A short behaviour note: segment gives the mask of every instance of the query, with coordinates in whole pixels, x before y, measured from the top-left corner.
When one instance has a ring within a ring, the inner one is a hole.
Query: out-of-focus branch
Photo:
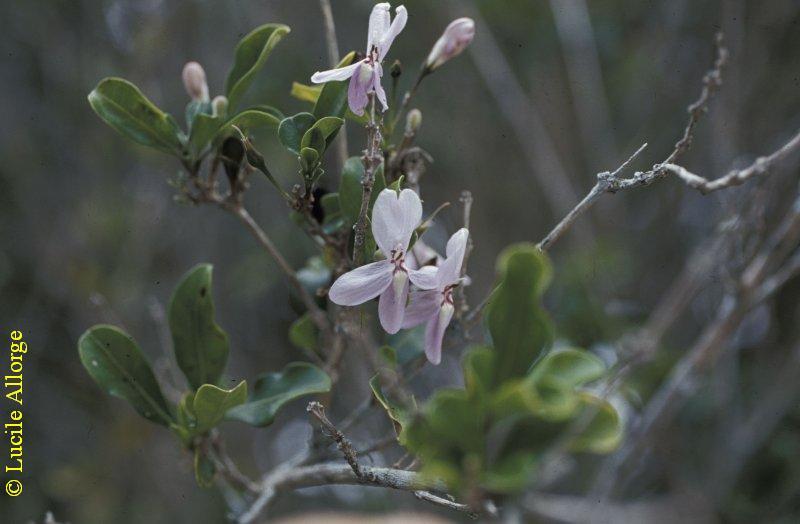
[[[521,146],[522,152],[533,176],[538,180],[538,187],[546,198],[552,211],[556,214],[563,214],[568,212],[578,197],[566,170],[558,155],[557,150],[538,110],[525,93],[505,55],[494,37],[492,32],[477,10],[459,3],[457,15],[461,16],[465,9],[480,27],[478,31],[480,38],[476,38],[468,50],[473,61],[485,84],[514,133]],[[591,232],[588,226],[583,226],[578,231],[579,237],[590,238]],[[456,10],[453,6],[454,15]]]
[[[724,497],[733,486],[746,462],[766,441],[783,418],[795,407],[800,390],[800,383],[796,378],[800,370],[800,344],[791,350],[781,366],[777,376],[771,378],[769,386],[758,396],[759,401],[743,422],[734,429],[733,434],[729,436],[725,446],[725,459],[712,474],[711,485],[718,498]]]
[[[320,0],[320,5],[323,16],[325,28],[325,37],[329,63],[330,67],[336,67],[340,59],[340,55],[338,43],[336,35],[335,24],[330,0]],[[348,157],[348,149],[346,129],[346,123],[340,130],[337,137],[337,153],[339,157],[340,168],[342,168]]]
[[[616,153],[616,148],[607,97],[593,29],[586,0],[550,0],[550,7],[554,17],[557,33],[560,41],[575,106],[575,116],[579,125],[585,149],[597,155],[602,162],[611,162]]]
[[[669,377],[653,396],[643,413],[641,421],[636,432],[630,436],[624,447],[609,460],[599,476],[595,486],[595,492],[607,497],[613,487],[621,466],[645,445],[656,430],[666,426],[676,414],[682,400],[694,390],[692,377],[718,360],[727,344],[746,315],[751,309],[771,297],[779,289],[769,277],[776,277],[784,283],[800,269],[796,257],[786,258],[797,249],[800,238],[800,197],[798,197],[779,225],[755,257],[741,273],[735,291],[724,298],[717,312],[716,318],[702,333],[690,349],[673,368]]]

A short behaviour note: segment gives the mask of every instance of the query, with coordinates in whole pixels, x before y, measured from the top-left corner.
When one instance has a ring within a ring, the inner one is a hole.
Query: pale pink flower
[[[461,270],[466,250],[469,233],[464,227],[451,236],[446,247],[446,258],[439,261],[438,268],[434,275],[435,284],[430,289],[412,292],[410,302],[406,310],[402,327],[407,329],[421,324],[426,323],[425,340],[425,355],[434,366],[441,362],[441,348],[444,334],[454,314],[453,289],[462,282]]]
[[[460,54],[471,42],[475,33],[475,24],[472,19],[464,17],[455,20],[449,24],[441,36],[434,45],[425,63],[426,68],[431,71],[439,67],[449,60]]]
[[[378,196],[373,207],[372,222],[372,233],[378,247],[387,259],[359,267],[339,277],[330,288],[329,295],[332,302],[345,306],[353,306],[361,304],[379,296],[379,318],[382,326],[390,334],[397,333],[403,324],[404,312],[409,292],[409,281],[421,289],[433,289],[436,285],[436,268],[429,266],[416,270],[406,266],[406,258],[409,242],[422,217],[422,204],[417,194],[408,188],[399,193],[390,189],[384,189]]]
[[[374,93],[380,102],[384,111],[388,108],[385,92],[381,84],[381,79],[383,75],[382,62],[397,35],[402,31],[406,24],[408,16],[404,6],[399,6],[395,9],[396,17],[391,21],[389,3],[379,3],[374,6],[369,20],[366,56],[363,60],[345,67],[314,73],[310,80],[315,83],[323,83],[333,81],[341,81],[351,78],[348,90],[348,101],[351,111],[358,115],[363,115],[368,101],[368,94]]]

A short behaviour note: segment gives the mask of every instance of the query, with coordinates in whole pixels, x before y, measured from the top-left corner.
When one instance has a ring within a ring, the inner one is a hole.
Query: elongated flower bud
[[[206,79],[205,71],[199,63],[193,61],[187,63],[184,67],[182,73],[182,79],[186,90],[192,100],[206,102],[209,100],[209,91]]]
[[[449,60],[458,55],[471,43],[475,33],[475,24],[472,19],[464,17],[455,20],[450,23],[433,47],[424,65],[428,71],[432,71],[439,67]]]
[[[212,101],[212,116],[218,117],[222,117],[226,116],[229,103],[227,97],[220,95],[215,97]]]
[[[414,108],[409,111],[406,117],[406,122],[405,133],[408,135],[412,135],[416,133],[419,129],[421,125],[422,121],[422,112],[418,109]]]

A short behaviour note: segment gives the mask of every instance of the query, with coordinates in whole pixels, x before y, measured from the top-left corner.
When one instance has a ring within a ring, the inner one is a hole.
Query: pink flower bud
[[[182,73],[182,79],[186,90],[192,100],[199,101],[209,101],[209,91],[206,79],[206,74],[202,67],[199,63],[193,61],[187,63],[184,67]]]
[[[460,54],[471,42],[475,33],[475,24],[472,19],[464,17],[455,20],[450,23],[433,47],[425,63],[426,68],[431,71],[439,67],[452,58]]]

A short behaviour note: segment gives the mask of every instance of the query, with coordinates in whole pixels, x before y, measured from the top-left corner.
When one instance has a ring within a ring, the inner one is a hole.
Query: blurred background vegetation
[[[25,361],[25,492],[16,499],[0,498],[2,522],[41,521],[46,510],[72,523],[223,522],[226,508],[217,492],[196,487],[189,458],[165,430],[145,424],[122,402],[103,394],[80,366],[75,343],[87,326],[104,321],[126,327],[154,362],[163,362],[163,309],[179,276],[199,261],[214,263],[218,318],[232,339],[229,375],[238,380],[302,357],[287,342],[287,327],[296,317],[288,302],[288,289],[274,265],[232,218],[212,208],[176,205],[166,180],[180,168],[173,159],[122,139],[95,116],[85,98],[100,78],[113,75],[129,79],[180,122],[187,99],[179,76],[184,63],[194,59],[204,64],[213,96],[221,91],[237,41],[258,24],[281,21],[292,28],[247,96],[251,102],[271,103],[289,115],[307,107],[289,95],[292,80],[307,82],[311,73],[328,67],[317,0],[208,1],[190,0],[31,0],[0,5],[2,98],[0,185],[0,290],[5,330],[21,329],[31,347]],[[559,0],[406,1],[410,21],[390,52],[404,64],[406,85],[449,20],[465,14],[479,19],[474,49],[440,69],[424,83],[414,103],[424,114],[418,142],[435,158],[422,181],[427,212],[470,189],[475,197],[471,228],[476,247],[470,263],[472,299],[482,298],[493,282],[495,255],[509,242],[539,240],[563,214],[545,196],[542,181],[563,171],[574,190],[559,197],[571,205],[592,186],[596,172],[613,169],[646,141],[650,145],[635,165],[642,170],[663,159],[684,129],[687,104],[695,99],[713,57],[713,34],[722,29],[731,55],[722,86],[683,164],[695,172],[714,177],[776,149],[800,124],[800,5],[794,0],[599,0],[588,2],[589,25]],[[640,324],[677,276],[689,254],[750,194],[748,187],[703,197],[672,180],[606,198],[553,251],[555,280],[546,300],[564,339],[602,354],[626,331]],[[659,467],[625,495],[636,497],[674,491],[698,493],[709,519],[743,522],[800,520],[800,410],[795,409],[773,428],[724,490],[708,490],[713,467],[726,459],[717,450],[741,410],[756,403],[798,335],[800,281],[794,280],[772,303],[755,311],[738,331],[730,362],[716,370],[655,448]],[[308,432],[301,401],[262,432],[232,424],[226,430],[230,450],[252,474],[291,454]],[[720,268],[665,339],[658,357],[631,379],[631,406],[648,394],[715,311],[726,275]],[[412,496],[367,488],[314,489],[281,497],[272,514],[288,514],[313,508],[376,511],[421,507]],[[247,199],[253,213],[298,268],[314,249],[290,222],[279,196],[262,180],[255,180]],[[335,0],[333,7],[341,51],[363,50],[370,0]],[[796,191],[796,168],[760,184],[770,191],[762,214],[767,228]],[[296,182],[294,160],[267,134],[255,138],[285,188]],[[368,393],[366,371],[353,364],[332,408],[333,418]],[[421,377],[421,389],[456,380],[459,354],[452,353]],[[438,249],[461,222],[457,205],[444,212],[427,240]],[[351,155],[363,149],[364,130],[348,125]],[[514,76],[503,76],[491,54],[499,49]],[[560,488],[579,493],[582,481],[573,478]],[[381,432],[352,435],[367,442]],[[325,176],[337,180],[334,164]]]

